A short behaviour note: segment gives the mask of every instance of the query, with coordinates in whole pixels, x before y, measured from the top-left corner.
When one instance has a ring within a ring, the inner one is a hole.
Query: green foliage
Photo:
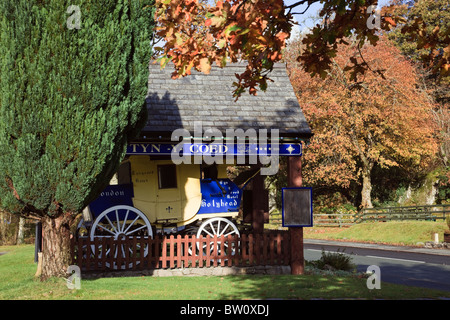
[[[398,245],[416,245],[421,242],[423,243],[432,240],[431,235],[435,233],[439,233],[442,241],[443,232],[447,229],[447,225],[443,220],[433,221],[418,221],[410,220],[408,221],[389,221],[381,223],[372,222],[358,223],[348,228],[328,228],[323,232],[307,233],[307,237],[311,238],[332,240],[336,239],[341,240],[350,240],[359,242],[376,243],[386,243]]]
[[[342,252],[338,250],[337,252],[327,252],[322,248],[322,254],[320,259],[315,261],[309,262],[315,267],[322,270],[330,270],[332,271],[337,270],[348,271],[352,271],[356,269],[356,265],[352,261],[352,257],[344,253],[345,249]]]
[[[266,184],[266,189],[274,191],[270,193],[275,194],[274,200],[276,208],[281,210],[282,206],[282,188],[287,187],[287,161],[286,157],[280,157],[279,161],[279,169],[277,173],[273,175],[266,176],[265,182]]]
[[[145,98],[147,91],[148,65],[151,49],[148,40],[152,31],[152,8],[143,9],[152,0],[81,0],[76,2],[81,12],[81,28],[70,30],[65,23],[70,16],[66,11],[72,2],[61,0],[2,0],[0,4],[0,148],[0,206],[10,212],[43,216],[47,214],[54,216],[64,212],[78,212],[93,200],[113,175],[125,153],[127,143],[141,128],[146,115]]]
[[[314,203],[314,207],[317,213],[327,214],[331,215],[336,213],[343,214],[356,214],[357,208],[350,203],[348,201],[342,193],[338,192],[330,193],[323,194],[317,196]]]
[[[438,34],[443,40],[446,30],[450,30],[450,13],[448,10],[448,0],[416,0],[412,6],[405,6],[399,9],[398,13],[402,15],[407,19],[406,24],[413,24],[410,20],[416,17],[421,17],[426,24],[426,32],[431,33],[436,26],[439,26],[441,33]],[[417,42],[411,42],[406,35],[401,33],[401,30],[396,29],[388,35],[389,37],[398,43],[403,53],[415,61],[419,63],[421,55],[426,54],[426,48],[417,49]]]
[[[438,175],[439,180],[438,189],[437,201],[436,202],[440,204],[450,204],[450,167],[447,167],[439,172],[439,177]]]
[[[436,37],[435,41],[439,43],[434,50],[430,50],[429,46],[423,43],[424,38],[418,37],[415,39],[411,39],[408,33],[403,32],[399,26],[388,34],[389,39],[393,40],[405,56],[417,63],[422,63],[425,69],[434,64],[443,56],[445,47],[448,46],[448,37],[450,30],[450,13],[448,0],[415,0],[413,5],[405,6],[399,6],[398,13],[407,19],[406,26],[412,26],[417,18],[424,22],[424,29],[422,33],[428,39]],[[432,94],[437,102],[442,102],[449,101],[449,93],[450,75],[442,76],[440,87],[436,82],[439,74],[436,72],[426,76],[427,87],[433,90]],[[423,63],[425,57],[432,52],[437,54],[432,61],[427,61],[427,63]],[[408,1],[399,1],[405,3]]]

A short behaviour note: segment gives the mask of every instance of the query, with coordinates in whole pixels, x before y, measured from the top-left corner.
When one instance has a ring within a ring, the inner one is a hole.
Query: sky
[[[299,25],[294,27],[294,33],[300,33],[303,29],[312,28],[315,24],[315,20],[314,18],[318,16],[318,12],[322,7],[322,3],[314,3],[306,12],[305,14],[299,15],[294,15],[294,18]],[[307,5],[302,5],[297,8],[293,9],[292,13],[293,12],[301,12],[306,9]],[[385,6],[391,0],[378,0],[379,8]],[[287,6],[294,3],[299,0],[284,0],[285,5]]]

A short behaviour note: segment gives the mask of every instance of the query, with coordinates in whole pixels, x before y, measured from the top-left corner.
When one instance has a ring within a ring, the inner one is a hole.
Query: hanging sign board
[[[308,187],[296,187],[294,188],[282,188],[282,223],[283,227],[312,227],[313,225],[312,194],[312,188]]]
[[[163,143],[132,143],[127,146],[127,155],[170,155],[174,152],[180,155],[192,156],[197,155],[220,155],[224,156],[229,155],[233,156],[246,155],[270,155],[274,152],[281,156],[302,156],[302,147],[301,143],[281,143],[274,147],[270,144],[247,144],[209,143],[181,143],[177,144]]]

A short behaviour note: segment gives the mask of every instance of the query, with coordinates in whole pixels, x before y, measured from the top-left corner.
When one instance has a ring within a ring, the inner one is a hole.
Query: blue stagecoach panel
[[[239,211],[242,194],[242,190],[229,179],[220,179],[216,180],[208,179],[203,179],[201,182],[201,187],[202,199],[201,206],[197,214],[218,213],[231,212],[235,212]]]
[[[97,199],[90,203],[89,207],[94,219],[98,216],[105,210],[112,207],[119,205],[124,205],[133,206],[132,198],[134,197],[133,186],[132,184],[124,184],[120,185],[110,185],[105,188],[101,193]],[[111,214],[107,214],[109,218],[115,221],[117,217],[113,211]],[[128,215],[127,219],[134,219],[136,216],[131,210]],[[119,212],[119,219],[122,220],[125,218],[125,212]]]

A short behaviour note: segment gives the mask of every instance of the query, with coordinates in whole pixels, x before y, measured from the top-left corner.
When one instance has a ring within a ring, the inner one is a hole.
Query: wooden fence
[[[347,227],[352,225],[356,223],[357,215],[355,214],[343,213],[323,214],[313,213],[313,225],[321,227]],[[282,218],[281,213],[272,213],[270,216],[270,223],[274,225],[280,225],[281,227],[282,222]]]
[[[407,220],[428,220],[435,221],[440,219],[445,220],[446,216],[450,215],[450,205],[425,205],[421,206],[414,206],[392,207],[368,208],[363,209],[358,219],[358,222],[375,221]]]
[[[343,213],[336,213],[326,214],[314,213],[313,217],[314,221],[312,225],[320,227],[344,227],[363,222],[385,221],[420,220],[429,220],[433,221],[440,220],[445,220],[447,216],[450,216],[450,204],[446,204],[442,205],[403,206],[391,207],[366,208],[355,214]],[[270,224],[280,226],[282,223],[281,213],[272,213],[270,216]]]
[[[115,240],[113,237],[96,238],[92,241],[88,238],[73,239],[71,245],[73,264],[79,266],[82,271],[130,270],[158,269],[198,267],[227,266],[286,265],[290,265],[290,254],[289,233],[281,231],[276,233],[252,234],[244,234],[240,236],[203,237],[197,238],[193,236],[158,236],[154,238],[134,237]]]
[[[336,213],[334,214],[314,214],[314,225],[318,226],[327,227],[347,227],[352,225],[355,224],[356,216],[355,214],[341,213]]]

